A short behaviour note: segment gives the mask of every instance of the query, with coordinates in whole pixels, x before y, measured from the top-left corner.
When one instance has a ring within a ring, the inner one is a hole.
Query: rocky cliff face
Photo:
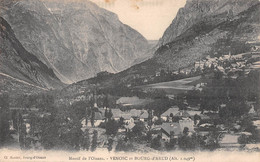
[[[162,37],[159,42],[159,46],[161,46],[173,41],[179,36],[194,25],[200,22],[204,19],[218,17],[224,19],[221,21],[224,21],[229,18],[231,18],[246,10],[260,1],[256,0],[187,0],[185,7],[180,9],[177,14],[176,18],[173,20],[171,24],[167,29]]]
[[[66,83],[70,83],[89,78],[95,76],[99,71],[117,72],[121,71],[133,65],[135,60],[140,57],[144,57],[145,50],[149,47],[148,43],[144,37],[130,27],[121,23],[116,15],[99,7],[91,2],[84,1],[84,3],[52,1],[28,0],[21,0],[5,6],[6,9],[1,13],[12,27],[16,36],[26,50],[33,54],[43,62],[50,68],[54,70],[59,79]]]
[[[13,31],[8,23],[1,17],[0,18],[0,54],[1,52],[0,59],[1,86],[5,86],[2,88],[7,88],[8,85],[4,85],[4,77],[12,78],[12,80],[17,80],[21,83],[34,86],[42,87],[47,89],[52,88],[58,88],[63,85],[54,73],[52,69],[50,69],[44,64],[35,56],[25,50],[21,44],[16,38]]]
[[[136,65],[135,65],[128,69],[115,75],[109,79],[101,80],[99,83],[105,87],[112,87],[112,85],[128,85],[155,75],[155,71],[159,71],[162,69],[174,71],[180,68],[193,67],[195,62],[209,55],[214,55],[237,54],[245,52],[250,52],[250,43],[247,42],[260,42],[260,17],[259,19],[260,11],[260,2],[252,0],[245,3],[240,3],[239,7],[231,9],[228,16],[226,12],[223,13],[221,9],[226,8],[230,8],[230,4],[228,3],[223,4],[221,3],[215,6],[215,11],[210,14],[206,13],[197,15],[198,18],[187,11],[199,12],[202,8],[187,4],[186,8],[188,16],[192,16],[195,21],[185,28],[186,30],[180,28],[176,24],[176,30],[181,30],[179,34],[176,35],[176,31],[170,27],[165,33],[161,41],[163,40],[167,43],[159,47],[156,51],[154,56],[148,60]],[[209,2],[204,0],[199,1],[198,5],[204,5]],[[188,3],[198,2],[198,0],[194,0],[192,1],[188,1]],[[183,14],[183,20],[190,20],[189,18],[185,18]],[[213,0],[210,2],[220,2],[216,0]],[[177,15],[177,19],[180,19],[180,15]],[[241,7],[240,11],[236,10]],[[87,80],[84,84],[88,84]],[[177,20],[172,21],[177,23]],[[208,8],[212,7],[210,4]],[[174,38],[170,36],[175,35]]]
[[[192,65],[196,61],[208,55],[216,54],[221,55],[227,54],[231,51],[231,54],[237,54],[247,49],[245,47],[248,41],[259,41],[260,30],[259,25],[259,1],[255,0],[189,0],[183,9],[181,9],[171,25],[166,31],[160,41],[160,46],[157,51],[153,60],[162,65],[161,68],[168,68],[175,70]],[[220,49],[226,49],[224,50],[218,50]]]

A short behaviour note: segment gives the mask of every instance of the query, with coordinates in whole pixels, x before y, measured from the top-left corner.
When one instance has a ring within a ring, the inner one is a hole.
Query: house
[[[187,110],[186,112],[191,116],[189,117],[194,117],[196,115],[201,115],[201,111]]]
[[[165,141],[169,141],[171,137],[172,133],[173,134],[175,135],[172,137],[176,138],[180,135],[182,134],[183,130],[181,130],[180,124],[176,122],[177,123],[163,123],[161,126],[161,135],[163,140]]]
[[[189,118],[185,118],[181,120],[179,120],[180,129],[183,130],[184,130],[185,127],[187,127],[191,133],[192,132],[194,131],[194,121]]]
[[[117,121],[121,119],[120,118],[122,117],[123,112],[119,109],[111,109],[112,114],[114,115],[111,117]]]
[[[166,121],[167,119],[168,118],[172,116],[175,116],[179,111],[179,107],[175,106],[171,108],[170,108],[162,114],[161,115],[162,120]]]
[[[156,72],[155,76],[158,77],[160,76],[160,72]]]
[[[243,148],[246,150],[259,151],[260,149],[260,145],[258,144],[245,144],[247,145]]]
[[[148,121],[148,117],[149,115],[147,111],[145,110],[143,110],[140,115],[139,118],[142,122],[147,122]]]
[[[173,116],[179,117],[183,117],[188,118],[186,117],[191,117],[191,115],[186,111],[182,110],[180,111],[176,114]]]
[[[222,66],[217,66],[217,69],[222,72],[226,71],[225,70]],[[237,65],[237,64],[236,63],[236,65]]]
[[[163,123],[161,126],[161,134],[162,138],[166,141],[169,141],[171,137],[173,131],[174,135],[174,138],[178,138],[178,136],[182,134],[184,129],[184,128],[188,128],[189,132],[194,132],[194,126],[193,128],[194,122],[189,118],[185,118],[181,120],[178,121],[180,122],[167,123]]]
[[[256,126],[256,130],[257,130],[259,137],[260,135],[260,120],[255,120],[254,122],[253,120],[253,125]]]
[[[225,148],[230,148],[239,147],[240,145],[238,142],[239,135],[231,134],[224,134],[222,138],[219,142],[220,147]]]
[[[105,117],[103,116],[101,112],[93,112],[95,113],[94,120],[94,126],[96,127],[100,125],[101,123],[105,121]],[[83,128],[87,126],[89,127],[93,126],[91,124],[90,118],[88,121],[86,126],[86,120],[85,116],[82,120],[81,118],[81,123]]]
[[[132,117],[139,117],[142,112],[142,110],[132,109],[129,111],[129,115],[130,113]]]
[[[230,60],[231,58],[231,54],[229,53],[228,55],[224,55],[223,58],[225,60]]]
[[[124,122],[129,123],[134,123],[135,120],[134,119],[131,115],[132,114],[128,114],[124,113],[126,114],[122,114],[122,118],[124,119]]]
[[[251,117],[255,117],[256,116],[257,118],[257,112],[255,110],[253,104],[248,113],[248,115],[250,115]]]
[[[196,61],[194,64],[194,69],[201,68],[199,69],[203,69],[204,64],[202,64],[204,63],[200,61]]]
[[[238,68],[238,64],[237,63],[233,63],[230,65],[234,68]]]

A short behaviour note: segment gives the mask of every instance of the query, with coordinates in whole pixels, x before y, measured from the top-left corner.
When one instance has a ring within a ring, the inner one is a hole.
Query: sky
[[[180,7],[184,7],[186,0],[90,0],[95,3],[99,6],[117,14],[121,22],[130,26],[142,34],[146,39],[151,40],[159,40],[162,36],[164,32],[171,23],[175,17]]]

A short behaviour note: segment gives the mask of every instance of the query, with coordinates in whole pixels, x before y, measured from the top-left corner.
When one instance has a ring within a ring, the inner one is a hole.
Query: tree
[[[249,139],[250,142],[256,142],[260,141],[258,131],[256,130],[256,126],[254,125],[253,124],[252,120],[250,116],[244,116],[241,120],[240,124],[241,126],[241,130],[243,131],[250,132],[252,135]]]
[[[153,116],[153,110],[152,109],[148,109],[148,122],[149,130],[150,130],[153,124],[153,120],[152,122]]]
[[[91,151],[94,152],[96,150],[97,146],[97,139],[98,133],[95,129],[93,132],[92,142],[91,147]]]
[[[213,72],[215,68],[214,64],[212,63],[210,67],[211,72]]]
[[[124,118],[122,117],[120,117],[118,124],[119,129],[120,128],[123,127],[125,123],[124,122]]]
[[[2,94],[0,97],[0,147],[3,143],[7,142],[6,141],[9,137],[9,113],[10,115],[9,108],[9,95],[7,94]]]
[[[107,115],[108,121],[110,121],[113,115],[112,110],[110,108],[109,111]]]
[[[186,95],[187,103],[191,106],[197,106],[200,102],[200,91],[198,90],[191,90],[193,91],[188,91]]]
[[[161,136],[158,135],[158,136],[153,139],[151,145],[152,148],[158,150],[160,150],[161,146]]]
[[[244,100],[240,100],[234,99],[236,100],[230,100],[227,104],[225,108],[221,109],[220,110],[219,115],[220,117],[225,119],[237,117],[241,117],[243,115],[248,114],[246,113],[250,110],[249,109],[247,105]]]
[[[201,119],[201,117],[199,115],[195,114],[194,117],[194,125],[197,125],[198,123]]]
[[[183,134],[186,136],[188,136],[189,130],[188,126],[187,128],[186,126],[183,131]]]
[[[80,150],[80,143],[83,141],[81,141],[83,138],[83,132],[82,132],[80,123],[76,121],[76,122],[73,123],[73,125],[68,134],[70,139],[69,141],[70,141],[71,148],[74,150]]]
[[[143,134],[141,133],[144,132],[145,128],[145,127],[144,123],[140,121],[141,122],[136,123],[132,130],[134,134],[135,135],[139,137]]]
[[[205,145],[205,148],[211,150],[211,151],[217,149],[219,146],[219,139],[220,133],[219,133],[217,128],[215,126],[214,129],[211,131],[210,132],[207,138],[208,138],[208,139]]]
[[[110,138],[108,140],[108,147],[107,148],[109,152],[113,149],[112,145],[113,147],[113,140],[114,139]]]
[[[109,106],[108,96],[106,94],[106,96],[103,102],[103,106],[104,108],[108,108]]]
[[[246,135],[242,134],[243,135],[239,136],[238,141],[239,144],[245,145],[249,143],[249,139]]]
[[[125,151],[123,152],[133,151],[134,149],[134,147],[132,143],[128,142],[127,142],[122,138],[120,138],[117,143],[115,150],[116,151]]]
[[[109,120],[106,124],[106,134],[109,135],[116,135],[116,134],[118,130],[118,123],[113,119],[111,120]]]
[[[150,109],[152,111],[153,109],[154,113],[153,115],[159,116],[157,117],[160,118],[160,116],[163,112],[167,111],[169,107],[176,105],[175,101],[173,100],[167,99],[169,98],[166,98],[162,99],[157,99],[150,103],[146,105],[146,109]],[[159,109],[157,108],[160,107]]]
[[[75,102],[72,104],[70,109],[71,113],[75,114],[75,115],[74,117],[78,119],[83,119],[81,118],[85,117],[86,111],[86,102],[82,101],[78,101],[80,102]]]
[[[90,142],[89,131],[90,130],[86,129],[83,135],[83,140],[81,146],[83,150],[87,150],[88,151],[90,146]]]
[[[91,111],[91,116],[90,120],[91,122],[91,126],[94,127],[95,117],[95,111],[93,107]]]
[[[26,127],[24,123],[25,122],[21,122],[20,128],[19,131],[20,131],[19,134],[19,139],[20,147],[21,149],[25,149],[26,147],[25,148],[26,140]]]
[[[174,131],[171,131],[170,134],[170,140],[167,144],[166,142],[166,149],[169,150],[173,150],[177,142],[177,141],[174,137]]]
[[[20,113],[16,110],[14,110],[13,112],[12,110],[11,119],[13,122],[14,129],[16,129],[17,131],[18,127],[17,128],[18,124],[18,113]]]
[[[37,116],[36,115],[34,112],[30,112],[29,115],[29,117],[30,121],[29,119],[30,123],[30,132],[29,133],[33,135],[36,129]]]
[[[185,104],[184,105],[185,95],[184,94],[180,94],[176,96],[176,102],[178,103],[176,103],[179,108],[179,110],[186,110],[187,108]]]
[[[178,142],[179,148],[183,150],[187,150],[191,149],[190,144],[191,146],[191,138],[189,136],[183,135],[178,138]]]
[[[41,112],[42,111],[52,112],[54,108],[54,96],[50,94],[47,94],[43,93],[39,95],[38,98],[37,105],[35,106],[41,108]]]
[[[55,115],[52,114],[52,115],[42,118],[41,119],[39,122],[40,126],[39,125],[41,137],[40,141],[44,149],[51,149],[56,146],[60,144],[59,135],[59,130],[58,132],[59,124],[58,120],[55,119]]]
[[[190,137],[189,134],[189,130],[186,126],[183,131],[183,135],[182,135],[178,138],[178,142],[179,146],[182,150],[193,150],[200,145],[197,143],[200,143],[196,135],[194,134],[193,133]]]
[[[104,113],[105,119],[105,123],[107,123],[108,117],[108,112],[106,107],[105,111],[105,115]]]

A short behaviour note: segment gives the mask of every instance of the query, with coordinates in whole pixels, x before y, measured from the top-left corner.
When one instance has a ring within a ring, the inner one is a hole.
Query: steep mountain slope
[[[38,87],[38,89],[42,89],[57,88],[61,87],[63,84],[56,76],[53,71],[50,69],[35,56],[25,50],[21,44],[16,38],[13,31],[8,23],[1,17],[0,18],[0,54],[1,52],[0,59],[0,74],[1,86],[4,86],[4,88],[0,88],[3,90],[8,88],[8,84],[5,84],[7,80],[14,80],[22,84],[20,85],[26,84],[33,87]],[[14,91],[17,88],[12,87]]]
[[[215,16],[224,20],[233,17],[246,10],[258,2],[257,0],[187,0],[185,7],[180,9],[176,17],[171,24],[166,30],[159,42],[160,47],[161,46],[173,41],[179,36],[194,25],[209,17],[213,17]]]
[[[240,3],[241,6],[236,8],[242,8],[240,11],[236,10],[235,14],[227,16],[227,13],[224,14],[218,10],[210,15],[207,13],[203,16],[199,16],[198,20],[191,25],[178,36],[171,41],[159,47],[152,58],[115,75],[102,79],[96,78],[89,80],[83,81],[77,84],[83,86],[97,82],[102,88],[110,88],[122,85],[126,86],[132,83],[136,83],[139,79],[143,80],[152,76],[154,76],[156,71],[160,71],[162,69],[177,70],[186,67],[193,66],[194,62],[209,55],[222,55],[230,53],[232,54],[236,54],[250,51],[250,44],[247,42],[260,42],[260,2],[252,0],[247,3]],[[197,0],[192,1],[188,1],[186,7],[191,6],[185,10],[194,10],[192,5],[188,4],[189,3],[197,2]],[[199,1],[200,5],[208,2],[209,1]],[[220,8],[226,8],[225,5],[230,5],[227,3]],[[209,2],[217,2],[219,0],[213,0]],[[68,86],[72,90],[74,85]],[[242,2],[242,0],[237,0],[237,2]],[[247,8],[248,4],[253,4]],[[199,11],[201,8],[196,7]],[[211,5],[207,6],[211,8]]]
[[[95,76],[99,71],[117,72],[121,71],[133,65],[134,61],[143,55],[145,51],[149,46],[147,40],[141,35],[133,29],[128,26],[121,23],[116,15],[99,7],[93,3],[86,1],[79,2],[61,1],[22,0],[4,6],[6,9],[2,12],[3,16],[9,23],[12,27],[18,39],[27,50],[36,56],[50,68],[52,68],[57,76],[65,83],[70,83]]]
[[[165,44],[160,47],[156,52],[154,59],[159,63],[174,70],[188,66],[207,55],[222,55],[230,53],[233,54],[237,54],[249,49],[246,48],[248,41],[259,41],[260,28],[259,27],[259,1],[251,0],[236,0],[232,1],[222,0],[203,1],[197,0],[188,1],[185,7],[185,10],[190,11],[199,10],[198,17],[193,18],[191,19],[197,20],[185,31],[186,26],[182,27],[184,31],[177,37],[171,37],[170,34],[174,35],[176,30],[171,29],[172,24],[165,33],[162,39]],[[216,48],[225,48],[225,50],[220,51]],[[184,17],[181,21],[172,21],[181,23],[183,19],[188,19]],[[212,7],[214,8],[213,12],[210,12]],[[190,14],[186,15],[189,19]],[[207,6],[205,7],[196,7],[198,6]],[[199,11],[202,10],[204,12],[200,13]],[[177,20],[180,15],[177,15]],[[194,10],[194,3],[196,4]],[[222,2],[226,1],[226,3]]]

